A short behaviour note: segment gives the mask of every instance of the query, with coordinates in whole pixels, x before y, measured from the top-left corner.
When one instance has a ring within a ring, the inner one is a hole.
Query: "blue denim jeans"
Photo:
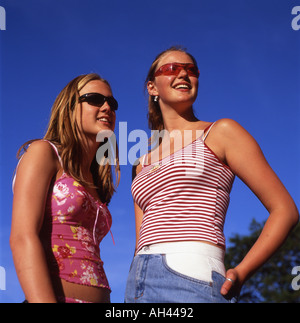
[[[134,259],[131,266],[127,282],[125,297],[125,303],[233,303],[237,302],[236,298],[226,300],[220,293],[221,288],[226,279],[217,272],[212,271],[212,282],[201,281],[184,275],[175,271],[168,266],[166,260],[165,255],[155,254],[150,255],[137,255]]]

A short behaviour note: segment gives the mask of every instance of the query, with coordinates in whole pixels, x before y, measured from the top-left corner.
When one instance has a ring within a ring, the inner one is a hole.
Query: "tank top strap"
[[[43,141],[47,142],[51,145],[55,152],[60,163],[63,169],[63,166],[62,161],[57,148],[53,143],[47,140],[42,139],[44,140]],[[22,156],[19,161],[16,168],[13,176],[12,186],[12,190],[14,193],[14,189],[16,178],[18,167],[23,157],[24,156]]]
[[[215,124],[217,122],[214,122],[206,128],[203,133],[203,141],[205,141],[210,132],[212,128]]]
[[[148,155],[149,154],[145,154],[143,157],[142,162],[142,167],[144,167],[146,160],[146,159]]]
[[[62,160],[60,156],[57,148],[51,141],[47,140],[44,139],[43,141],[47,142],[51,145],[54,150],[61,165],[63,168],[63,165]]]

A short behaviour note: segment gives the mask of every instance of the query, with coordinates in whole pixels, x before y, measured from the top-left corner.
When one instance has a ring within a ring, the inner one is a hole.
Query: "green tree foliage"
[[[247,303],[300,303],[300,291],[295,291],[292,287],[292,280],[296,277],[291,274],[294,267],[300,266],[300,224],[298,224],[285,243],[275,255],[249,280],[245,284],[241,292],[240,298],[240,302]],[[230,238],[230,246],[227,250],[225,264],[227,269],[233,268],[240,263],[257,239],[264,225],[253,220],[250,226],[250,234],[246,236],[242,236],[237,234]]]

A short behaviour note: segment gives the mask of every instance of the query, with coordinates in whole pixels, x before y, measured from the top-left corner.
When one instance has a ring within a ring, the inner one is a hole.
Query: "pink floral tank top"
[[[100,249],[99,245],[102,240],[110,230],[112,223],[111,215],[106,205],[97,200],[79,183],[65,172],[61,177],[53,183],[50,189],[46,207],[45,219],[41,234],[41,238],[46,252],[51,274],[59,277],[69,282],[84,285],[110,289],[100,256]],[[55,150],[60,161],[60,157],[56,148],[53,144],[49,142]]]

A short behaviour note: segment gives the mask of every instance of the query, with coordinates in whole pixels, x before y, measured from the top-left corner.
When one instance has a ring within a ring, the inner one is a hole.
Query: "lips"
[[[111,122],[112,122],[110,117],[108,116],[101,116],[97,118],[97,122],[98,121],[111,124]]]
[[[184,82],[180,82],[173,86],[174,89],[179,90],[188,90],[192,89],[192,87],[190,83]]]

